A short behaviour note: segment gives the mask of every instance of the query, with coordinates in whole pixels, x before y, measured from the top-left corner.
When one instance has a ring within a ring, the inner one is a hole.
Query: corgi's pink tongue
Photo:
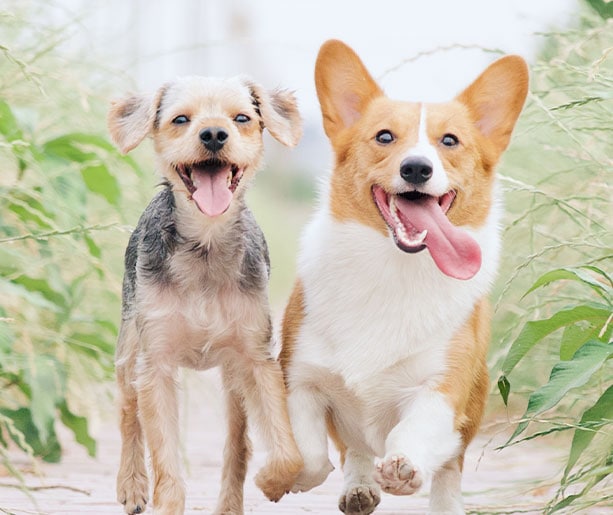
[[[232,200],[233,194],[229,187],[232,172],[230,166],[209,166],[205,168],[200,168],[195,165],[192,169],[192,180],[193,184],[196,189],[192,194],[192,198],[196,203],[201,212],[211,217],[215,217],[224,213],[228,208]]]
[[[424,241],[435,263],[442,272],[451,277],[464,280],[472,278],[479,271],[481,264],[481,250],[476,241],[464,230],[453,225],[441,208],[436,198],[431,197],[415,200],[407,200],[397,195],[395,201],[398,216],[409,233],[427,230],[427,234]]]

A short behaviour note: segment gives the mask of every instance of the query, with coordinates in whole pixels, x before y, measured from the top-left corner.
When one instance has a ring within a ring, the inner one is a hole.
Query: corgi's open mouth
[[[466,231],[452,224],[448,219],[447,214],[456,197],[456,191],[450,190],[439,198],[415,191],[398,194],[387,193],[380,185],[374,185],[371,190],[376,205],[384,220],[392,232],[396,245],[405,252],[414,253],[419,252],[427,248],[439,269],[446,275],[459,279],[471,279],[478,271],[481,264],[481,253],[479,245]]]
[[[201,212],[211,217],[219,216],[227,210],[243,175],[244,170],[237,165],[216,159],[211,159],[192,164],[179,164],[175,166],[176,170],[186,187],[191,197]]]

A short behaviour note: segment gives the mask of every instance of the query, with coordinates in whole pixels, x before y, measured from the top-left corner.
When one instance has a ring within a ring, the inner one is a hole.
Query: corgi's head
[[[325,131],[333,146],[336,161],[330,189],[330,211],[338,221],[357,221],[385,234],[391,233],[396,245],[405,252],[412,253],[428,250],[439,269],[446,275],[460,279],[469,279],[477,273],[481,264],[481,251],[478,244],[465,229],[478,229],[485,224],[493,201],[494,168],[507,145],[527,94],[528,74],[526,63],[519,56],[506,56],[493,63],[469,86],[452,101],[440,104],[429,104],[398,101],[386,97],[353,50],[340,41],[330,40],[322,46],[317,60],[315,75],[317,91],[321,106]]]

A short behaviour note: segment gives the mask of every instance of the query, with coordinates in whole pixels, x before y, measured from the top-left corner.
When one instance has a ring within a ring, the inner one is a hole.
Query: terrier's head
[[[223,79],[192,76],[178,79],[161,87],[154,95],[131,95],[112,103],[108,118],[108,122],[111,138],[123,153],[127,153],[138,145],[148,135],[152,136],[160,171],[169,182],[176,193],[183,193],[204,214],[210,217],[219,216],[228,210],[234,197],[240,195],[247,180],[253,176],[260,165],[263,151],[262,133],[265,127],[275,139],[285,145],[294,146],[299,140],[303,129],[294,94],[283,90],[267,91],[257,84],[244,77]]]

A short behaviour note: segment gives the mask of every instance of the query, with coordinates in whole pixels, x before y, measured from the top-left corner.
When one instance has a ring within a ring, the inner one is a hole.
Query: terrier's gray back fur
[[[190,273],[204,291],[232,282],[238,285],[242,292],[265,294],[270,268],[269,253],[263,233],[250,210],[245,206],[243,197],[233,200],[241,204],[235,219],[227,224],[223,235],[206,246],[201,242],[184,237],[177,228],[175,199],[170,184],[164,184],[164,188],[151,201],[141,216],[135,229],[131,235],[125,254],[125,273],[123,281],[122,306],[122,320],[132,319],[135,314],[135,299],[137,276],[140,281],[173,288],[174,279],[170,265],[172,257],[180,254],[188,257],[192,266]]]

